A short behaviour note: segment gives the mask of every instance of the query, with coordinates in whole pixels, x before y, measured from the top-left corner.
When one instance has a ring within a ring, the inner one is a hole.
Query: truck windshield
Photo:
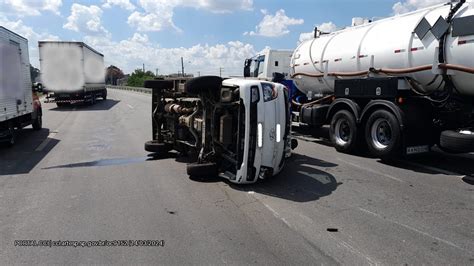
[[[265,57],[264,55],[260,55],[262,56],[258,56],[252,59],[251,63],[250,68],[251,77],[258,77],[259,75],[259,74],[263,73],[263,72]]]

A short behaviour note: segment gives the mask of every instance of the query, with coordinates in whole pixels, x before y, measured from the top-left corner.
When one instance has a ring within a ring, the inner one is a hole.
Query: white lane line
[[[435,167],[425,165],[413,162],[403,160],[399,162],[403,163],[416,167],[428,170],[435,172],[438,172],[447,175],[454,176],[459,178],[463,178],[466,176],[464,175],[460,175],[462,174],[458,173],[443,169]]]
[[[35,151],[39,152],[44,150],[44,149],[49,143],[52,139],[58,132],[57,131],[54,131],[50,132],[48,136],[35,150]]]
[[[385,218],[376,213],[370,211],[359,207],[359,210],[363,212],[371,215],[381,219],[398,225],[405,228],[423,235],[439,241],[453,247],[467,252],[471,254],[473,254],[471,252],[457,245],[450,241],[446,240],[440,238],[412,227],[398,222],[387,218]]]
[[[357,164],[343,160],[344,159],[337,158],[338,160],[342,162],[350,165],[355,167],[366,171],[377,175],[386,177],[393,180],[403,183],[407,183],[405,181],[395,177],[391,175],[385,174],[366,167],[361,166]]]
[[[134,107],[132,105],[128,104],[127,105],[130,109],[134,109]]]

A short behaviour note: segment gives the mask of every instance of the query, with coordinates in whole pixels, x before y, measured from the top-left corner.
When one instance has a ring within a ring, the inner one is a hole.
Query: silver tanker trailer
[[[474,152],[473,106],[474,98],[474,4],[472,0],[454,1],[405,14],[373,22],[356,21],[356,25],[327,35],[315,29],[314,38],[301,43],[294,52],[291,60],[290,74],[299,92],[292,100],[294,121],[316,127],[330,124],[330,137],[337,150],[343,152],[353,152],[361,148],[367,148],[372,155],[379,157],[390,157],[398,155],[426,152],[435,144],[450,152]]]

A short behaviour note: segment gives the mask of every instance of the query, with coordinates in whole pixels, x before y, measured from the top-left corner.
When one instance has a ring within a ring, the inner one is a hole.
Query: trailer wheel
[[[163,154],[168,152],[171,150],[171,146],[168,144],[164,143],[160,143],[156,141],[147,141],[144,146],[145,150],[149,152],[160,154]]]
[[[107,99],[107,90],[105,90],[102,95],[102,98],[105,102]]]
[[[401,135],[401,130],[397,118],[391,112],[384,110],[378,110],[372,113],[367,121],[365,129],[365,138],[370,153],[377,157],[389,157],[397,155],[400,149]]]
[[[217,164],[213,163],[204,163],[200,164],[196,163],[192,163],[187,165],[187,173],[189,176],[196,177],[212,177],[217,176],[218,172]]]
[[[207,91],[213,92],[217,91],[221,88],[222,84],[222,78],[218,76],[204,76],[200,77],[197,77],[190,80],[186,82],[185,87],[185,92],[192,95],[197,95],[206,90]]]
[[[346,110],[340,110],[333,116],[331,121],[330,128],[330,136],[331,140],[334,145],[336,150],[340,152],[349,153],[354,151],[357,145],[358,134],[357,130],[357,126],[355,118],[353,114]]]
[[[442,132],[440,138],[440,147],[445,151],[452,153],[465,153],[474,151],[474,132],[467,130],[448,130]]]
[[[34,130],[41,130],[42,128],[42,116],[40,111],[38,109],[38,113],[35,120],[33,121],[32,126]]]

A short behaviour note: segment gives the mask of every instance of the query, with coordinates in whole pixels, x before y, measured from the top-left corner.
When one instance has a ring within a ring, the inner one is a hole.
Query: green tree
[[[153,79],[155,78],[155,74],[153,72],[149,71],[144,72],[142,69],[136,69],[130,76],[127,83],[127,86],[138,87],[143,87],[144,81],[147,80]]]

